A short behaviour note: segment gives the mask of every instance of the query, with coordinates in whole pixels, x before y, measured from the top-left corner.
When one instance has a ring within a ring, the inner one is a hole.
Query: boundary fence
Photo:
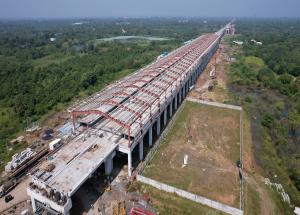
[[[185,198],[190,200],[210,207],[232,215],[243,215],[243,211],[239,209],[220,203],[198,195],[193,194],[188,192],[160,182],[154,180],[140,175],[137,175],[137,181],[150,185],[160,190],[162,190],[169,193],[174,193],[181,197]]]

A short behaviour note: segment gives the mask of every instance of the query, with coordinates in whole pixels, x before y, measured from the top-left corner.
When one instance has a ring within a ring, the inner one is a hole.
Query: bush
[[[274,122],[274,119],[272,115],[268,113],[264,115],[263,118],[261,122],[262,125],[266,127],[271,128]]]

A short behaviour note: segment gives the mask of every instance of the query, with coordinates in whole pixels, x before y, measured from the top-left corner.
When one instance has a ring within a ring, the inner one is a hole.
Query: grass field
[[[157,152],[153,159],[148,165],[143,173],[145,176],[190,192],[237,207],[239,206],[239,191],[240,193],[238,172],[235,161],[239,160],[240,140],[239,132],[240,130],[240,115],[239,111],[225,109],[189,102],[186,103],[181,112]],[[183,168],[183,157],[188,154],[188,164]]]
[[[174,194],[172,194],[162,191],[159,190],[150,186],[139,183],[137,183],[138,189],[143,192],[149,194],[151,200],[151,204],[154,206],[158,213],[156,214],[163,215],[217,215],[225,215],[225,214],[219,211],[210,208],[200,204],[194,202],[180,197]]]

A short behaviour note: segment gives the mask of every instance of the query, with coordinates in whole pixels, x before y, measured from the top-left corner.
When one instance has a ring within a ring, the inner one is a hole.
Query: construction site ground
[[[9,194],[13,196],[13,200],[9,201],[11,202],[6,203],[4,198],[1,198],[0,201],[0,213],[1,215],[12,214],[20,214],[21,211],[28,209],[32,208],[31,207],[30,203],[26,202],[30,199],[28,195],[26,190],[30,182],[30,178],[29,177],[25,177]]]
[[[189,93],[188,97],[193,98],[212,101],[215,101],[223,103],[227,103],[230,99],[228,92],[227,85],[227,77],[226,72],[228,69],[230,59],[227,54],[230,48],[228,45],[220,44],[220,47],[211,60],[203,72],[198,79],[195,85],[193,90]],[[211,78],[210,73],[215,67],[216,75]],[[210,85],[213,88],[208,89]]]
[[[230,205],[238,208],[240,199],[240,181],[238,173],[237,162],[240,158],[240,111],[209,106],[190,102],[186,103],[171,129],[166,136],[153,159],[148,165],[142,175],[169,185]],[[188,163],[184,165],[184,157],[188,155]]]

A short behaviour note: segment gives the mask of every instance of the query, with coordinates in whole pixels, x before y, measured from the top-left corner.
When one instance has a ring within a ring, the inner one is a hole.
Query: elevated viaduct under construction
[[[74,125],[79,122],[89,128],[79,133],[74,138],[47,161],[48,169],[39,168],[32,175],[32,182],[27,190],[32,202],[33,210],[38,214],[41,208],[45,210],[50,214],[68,214],[72,206],[72,196],[91,175],[103,164],[105,174],[110,175],[113,168],[113,161],[116,153],[122,153],[127,155],[128,165],[128,175],[132,175],[132,151],[137,148],[140,161],[144,159],[144,144],[151,146],[157,138],[187,94],[218,48],[220,41],[224,35],[234,33],[234,25],[230,23],[217,32],[200,36],[162,58],[115,83],[111,84],[102,91],[93,95],[69,108]]]

